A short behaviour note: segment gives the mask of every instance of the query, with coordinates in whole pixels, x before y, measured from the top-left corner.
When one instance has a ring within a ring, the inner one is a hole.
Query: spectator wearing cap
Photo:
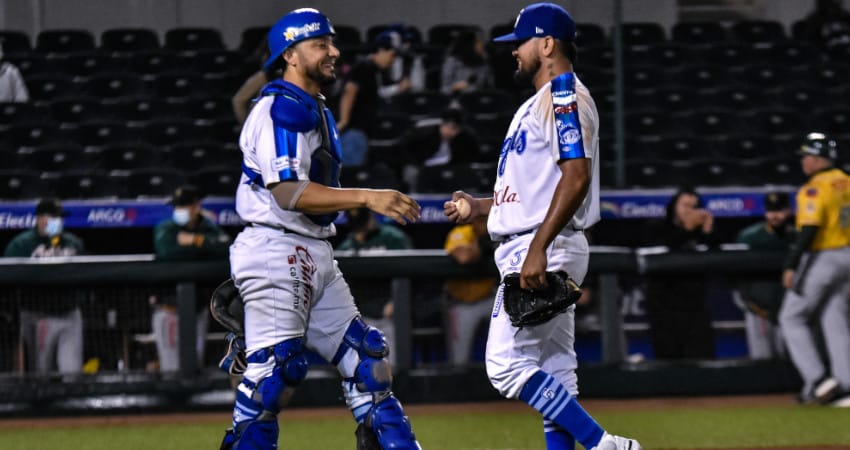
[[[785,291],[776,275],[748,277],[739,281],[733,294],[736,304],[744,311],[749,355],[752,359],[777,359],[785,356],[785,350],[778,324],[778,315]],[[764,197],[764,219],[741,230],[737,237],[737,242],[744,244],[752,251],[775,251],[785,255],[796,238],[796,232],[793,225],[788,192],[769,192]]]
[[[154,232],[154,246],[157,260],[180,261],[189,261],[209,259],[227,259],[231,237],[205,215],[201,205],[203,195],[195,186],[185,185],[176,189],[170,203],[173,207],[172,216],[157,223]],[[163,372],[171,372],[179,369],[178,334],[178,318],[176,308],[176,300],[171,289],[150,296],[153,309],[152,320],[152,331],[157,348],[158,362],[149,364],[149,370],[157,369]],[[202,363],[209,318],[206,296],[200,295],[196,300],[197,322],[197,337],[196,348],[200,364]]]
[[[834,165],[838,158],[838,146],[835,139],[823,133],[813,132],[807,135],[798,149],[802,171],[810,178],[796,193],[796,227],[799,233],[786,260],[782,277],[783,285],[786,289],[779,315],[779,321],[791,359],[803,380],[803,385],[799,398],[804,403],[826,403],[832,401],[833,406],[850,407],[850,303],[847,296],[850,291],[850,234],[850,177]],[[821,353],[821,341],[826,351]]]
[[[80,306],[84,298],[84,292],[62,288],[39,287],[38,293],[27,293],[25,288],[17,288],[16,296],[19,300],[20,345],[19,350],[27,370],[39,373],[47,373],[57,370],[61,373],[76,373],[81,371],[83,355],[83,320]],[[17,235],[6,247],[4,257],[43,258],[72,256],[85,253],[83,241],[75,235],[64,230],[64,219],[66,214],[59,200],[52,198],[45,198],[38,203],[35,209],[35,226]]]
[[[337,126],[340,132],[340,142],[343,150],[342,161],[344,166],[361,166],[366,162],[368,150],[368,141],[372,126],[378,113],[380,94],[380,88],[384,83],[380,80],[388,78],[387,71],[402,52],[402,39],[400,33],[388,30],[375,37],[373,52],[364,60],[358,63],[351,69],[343,86],[339,102],[339,119]],[[404,78],[393,92],[396,94],[410,90],[410,81]]]

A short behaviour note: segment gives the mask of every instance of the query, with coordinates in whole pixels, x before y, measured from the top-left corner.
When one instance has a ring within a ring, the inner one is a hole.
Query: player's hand
[[[707,234],[713,232],[714,217],[712,213],[708,210],[702,209],[701,212],[701,216],[702,222],[701,226],[702,232]]]
[[[467,224],[472,222],[474,218],[481,214],[480,207],[477,200],[470,195],[462,191],[455,191],[452,195],[452,199],[443,203],[444,215],[451,221],[460,224]],[[470,211],[468,217],[461,217],[461,215],[457,208],[457,201],[462,198],[467,201],[470,206]]]
[[[782,283],[783,287],[787,289],[791,289],[794,285],[794,281],[795,271],[793,270],[787,269],[783,271],[782,278]]]
[[[405,77],[398,83],[398,91],[401,92],[405,92],[411,89],[412,85],[412,84],[409,78]]]
[[[520,272],[520,287],[524,289],[541,289],[548,286],[546,275],[547,257],[545,250],[541,251],[536,251],[529,248]]]
[[[421,209],[420,205],[410,197],[396,190],[383,190],[371,189],[369,193],[366,206],[371,210],[377,213],[391,218],[398,223],[403,225],[418,221],[420,217]]]
[[[177,241],[178,245],[183,246],[189,246],[194,245],[195,238],[195,234],[190,232],[180,231],[177,235]]]

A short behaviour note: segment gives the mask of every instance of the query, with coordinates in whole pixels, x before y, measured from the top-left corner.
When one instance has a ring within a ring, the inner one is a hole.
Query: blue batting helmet
[[[266,70],[276,60],[292,45],[306,39],[328,35],[335,35],[335,31],[330,21],[324,14],[313,8],[299,8],[285,15],[270,29],[268,36],[270,55],[264,66]]]

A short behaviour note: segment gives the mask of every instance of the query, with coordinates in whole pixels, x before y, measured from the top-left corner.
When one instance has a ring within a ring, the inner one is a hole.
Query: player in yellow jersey
[[[800,398],[802,403],[826,403],[838,397],[831,405],[850,407],[850,303],[848,296],[850,289],[850,176],[834,166],[838,153],[836,141],[821,133],[809,133],[799,149],[802,170],[810,179],[797,192],[797,211],[796,222],[799,236],[786,262],[782,280],[786,292],[779,318],[790,356],[804,382]],[[823,336],[828,362],[820,356],[815,333],[818,324]]]

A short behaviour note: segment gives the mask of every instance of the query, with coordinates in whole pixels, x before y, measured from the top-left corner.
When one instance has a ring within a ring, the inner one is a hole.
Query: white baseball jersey
[[[253,183],[247,174],[243,173],[236,195],[236,209],[242,220],[275,228],[283,228],[305,236],[320,238],[325,238],[335,235],[336,231],[331,215],[311,216],[298,211],[281,209],[266,186],[283,181],[310,180],[337,187],[338,161],[318,160],[313,153],[322,146],[321,127],[305,132],[299,132],[288,130],[274,124],[272,106],[276,96],[268,95],[260,98],[254,106],[243,127],[240,137],[240,147],[243,153],[243,167],[260,175]],[[337,137],[337,131],[330,113],[325,112],[334,141]],[[323,168],[315,167],[319,164],[334,165],[335,167]],[[316,180],[326,175],[331,175],[332,180]]]
[[[589,190],[586,197],[566,226],[565,231],[583,229],[591,226],[600,219],[599,199],[598,116],[595,104],[588,90],[573,73],[564,73],[545,85],[519,108],[513,118],[501,150],[492,206],[487,227],[493,240],[500,241],[511,235],[535,229],[543,222],[561,175],[557,162],[562,159],[587,158],[591,160],[591,180]],[[581,133],[570,123],[569,115],[573,114],[576,102]]]

